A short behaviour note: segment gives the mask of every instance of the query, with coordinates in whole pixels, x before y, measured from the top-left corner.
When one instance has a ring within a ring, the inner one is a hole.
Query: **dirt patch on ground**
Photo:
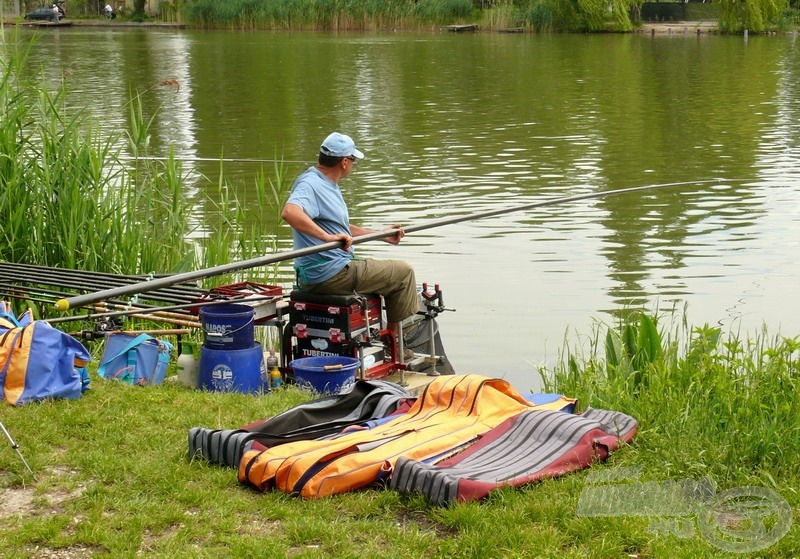
[[[82,486],[69,492],[62,490],[39,494],[32,488],[6,489],[0,495],[0,518],[12,516],[29,516],[59,512],[61,503],[80,496],[84,490]]]
[[[35,494],[34,489],[30,488],[23,488],[21,489],[4,489],[0,495],[0,518],[18,515],[29,515],[33,508],[33,502]]]
[[[0,518],[15,516],[30,516],[60,512],[60,503],[79,497],[85,490],[85,485],[78,485],[74,489],[66,490],[62,487],[53,487],[51,491],[37,491],[36,486],[29,486],[18,488],[3,488],[0,492]],[[73,475],[77,472],[66,469],[51,472],[62,480],[67,476]],[[48,484],[47,480],[42,480],[36,484]]]
[[[57,477],[62,485],[64,479],[70,476],[74,476],[77,472],[66,468],[56,468],[46,476],[38,476],[38,481],[33,485],[21,487],[3,487],[0,482],[0,518],[25,517],[41,516],[62,513],[62,503],[81,497],[87,487],[81,483],[70,489],[66,489],[62,486],[57,487],[50,483],[51,477]],[[35,545],[27,548],[29,555],[38,559],[84,559],[92,557],[96,550],[90,546],[80,545],[58,548],[45,545]],[[82,520],[80,516],[72,520],[74,525]],[[49,488],[44,490],[40,488]]]
[[[32,556],[38,559],[87,559],[93,556],[96,550],[90,547],[77,545],[75,546],[60,548],[34,547],[29,550]]]

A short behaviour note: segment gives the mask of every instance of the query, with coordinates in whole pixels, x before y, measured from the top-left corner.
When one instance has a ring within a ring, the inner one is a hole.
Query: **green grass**
[[[80,400],[43,402],[19,408],[2,407],[0,417],[37,475],[34,481],[6,441],[0,438],[0,557],[386,557],[609,557],[728,557],[697,531],[697,518],[685,517],[680,531],[676,519],[633,516],[595,517],[578,516],[578,503],[589,473],[579,472],[524,488],[499,490],[483,501],[439,508],[420,496],[400,494],[384,488],[373,488],[310,502],[278,492],[259,493],[237,482],[235,471],[187,458],[187,434],[190,427],[233,428],[282,411],[308,397],[293,388],[265,396],[198,392],[172,382],[150,387],[133,387],[94,377],[92,389]],[[592,474],[636,467],[645,483],[713,478],[720,491],[743,486],[767,487],[785,499],[796,513],[798,504],[798,414],[793,400],[797,371],[797,340],[759,336],[747,343],[734,340],[722,343],[711,328],[696,329],[682,352],[675,334],[652,328],[658,321],[642,317],[610,330],[622,339],[630,325],[629,345],[616,353],[614,366],[606,366],[605,356],[565,349],[565,362],[546,374],[553,390],[580,397],[582,405],[625,411],[641,421],[635,442],[589,470]],[[800,535],[795,527],[778,542],[759,552],[759,557],[791,557],[800,546]],[[644,368],[645,374],[636,377],[631,363]],[[658,336],[661,351],[653,352],[653,335]],[[650,348],[637,361],[631,357],[644,347]]]
[[[545,376],[548,388],[577,396],[587,405],[626,412],[640,420],[645,434],[639,449],[668,476],[712,475],[717,481],[736,483],[754,476],[799,478],[800,471],[800,401],[793,397],[800,387],[800,339],[769,335],[764,331],[747,338],[732,336],[724,341],[718,328],[704,327],[689,329],[685,323],[675,325],[672,331],[659,329],[656,318],[639,315],[616,328],[608,328],[603,344],[597,343],[602,337],[599,332],[593,337],[592,348],[567,353],[561,366]]]

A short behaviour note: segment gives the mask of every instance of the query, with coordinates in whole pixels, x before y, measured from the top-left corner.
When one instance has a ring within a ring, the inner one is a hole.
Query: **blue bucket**
[[[351,386],[355,381],[355,373],[360,365],[360,360],[351,357],[341,356],[319,356],[292,360],[289,365],[293,370],[296,385],[307,387],[319,393],[338,393],[344,388]]]
[[[252,347],[246,349],[232,350],[216,350],[205,346],[201,347],[198,369],[198,382],[199,388],[217,392],[231,392],[254,393],[268,390],[267,373],[264,363],[262,346],[256,342]]]
[[[199,314],[204,335],[204,346],[213,349],[225,350],[230,349],[234,350],[251,348],[254,344],[254,326],[255,308],[240,304],[223,304],[201,307]]]

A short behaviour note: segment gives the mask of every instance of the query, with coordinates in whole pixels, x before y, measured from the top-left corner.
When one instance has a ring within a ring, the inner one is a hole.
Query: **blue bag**
[[[33,321],[24,326],[10,327],[8,323],[0,324],[0,397],[12,405],[20,405],[48,398],[80,398],[82,391],[82,384],[79,369],[85,366],[91,358],[89,353],[83,345],[71,336],[54,328],[44,321]]]
[[[98,375],[105,378],[120,380],[135,385],[160,384],[164,379],[171,358],[172,346],[169,342],[155,338],[145,333],[138,335],[120,333],[106,334],[104,351],[98,370]]]

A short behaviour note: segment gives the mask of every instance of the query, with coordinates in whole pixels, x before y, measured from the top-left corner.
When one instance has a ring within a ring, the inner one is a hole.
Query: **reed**
[[[442,25],[470,17],[474,11],[473,0],[275,0],[267,3],[254,0],[192,0],[185,3],[182,12],[183,19],[189,24],[204,27],[222,27],[238,29],[262,28],[293,29],[357,30],[391,28],[420,28],[435,24]]]
[[[225,178],[224,163],[220,162],[219,176],[214,195],[206,199],[207,207],[202,218],[203,226],[198,235],[198,267],[207,268],[236,261],[254,258],[278,250],[278,232],[281,210],[290,186],[282,160],[277,156],[270,176],[263,168],[257,175],[252,184],[241,190]],[[279,264],[250,269],[236,274],[207,278],[203,286],[210,287],[230,282],[248,280],[273,284],[278,275]]]
[[[63,86],[52,93],[39,85],[22,82],[20,69],[25,64],[27,47],[14,43],[4,47],[0,86],[2,160],[2,191],[0,195],[0,221],[3,225],[0,240],[0,258],[8,261],[118,273],[144,273],[169,271],[185,252],[186,219],[181,202],[182,179],[179,165],[171,158],[162,164],[137,160],[133,169],[122,163],[118,137],[101,137],[84,111],[69,112],[63,105],[65,90]],[[138,155],[145,148],[149,131],[137,103],[133,102],[129,140],[133,153]]]
[[[440,24],[454,22],[461,22],[470,17],[473,11],[473,6],[471,0],[420,0],[416,4],[414,13],[418,20],[424,23]]]
[[[492,3],[492,8],[481,10],[480,15],[480,27],[487,29],[506,29],[514,27],[523,27],[526,23],[524,9],[515,5],[516,3],[512,0],[498,0]]]
[[[609,328],[604,339],[597,325],[587,348],[565,350],[560,364],[552,370],[542,372],[546,390],[575,395],[585,404],[595,407],[624,411],[641,421],[640,435],[635,444],[638,459],[667,476],[709,475],[718,481],[740,481],[754,475],[794,477],[800,473],[800,402],[791,396],[800,388],[800,337],[770,336],[766,329],[747,337],[731,334],[726,340],[719,328],[706,326],[690,328],[684,319],[668,329],[659,326],[657,318],[641,314]]]
[[[287,183],[280,159],[270,172],[262,170],[252,186],[229,184],[221,161],[217,188],[198,188],[192,190],[213,193],[191,202],[187,197],[189,179],[171,149],[166,159],[149,158],[150,125],[154,119],[143,114],[142,97],[152,88],[130,95],[129,124],[124,136],[101,136],[85,111],[67,111],[63,105],[64,85],[53,92],[21,80],[29,46],[12,41],[4,46],[0,74],[0,235],[0,259],[15,262],[125,274],[177,273],[197,268],[199,262],[208,267],[248,258],[276,250],[280,209],[286,194]],[[248,278],[270,283],[278,271],[275,266],[251,272]],[[206,287],[238,280],[227,275],[210,280]],[[211,209],[196,216],[191,205]]]
[[[499,29],[524,26],[537,31],[626,31],[633,28],[629,17],[630,8],[640,0],[582,0],[578,2],[560,2],[556,0],[496,0],[489,2],[470,0],[275,0],[268,2],[253,0],[189,0],[182,7],[182,17],[188,24],[200,27],[219,27],[235,29],[299,29],[332,30],[427,29],[449,24],[478,21],[483,29]]]

